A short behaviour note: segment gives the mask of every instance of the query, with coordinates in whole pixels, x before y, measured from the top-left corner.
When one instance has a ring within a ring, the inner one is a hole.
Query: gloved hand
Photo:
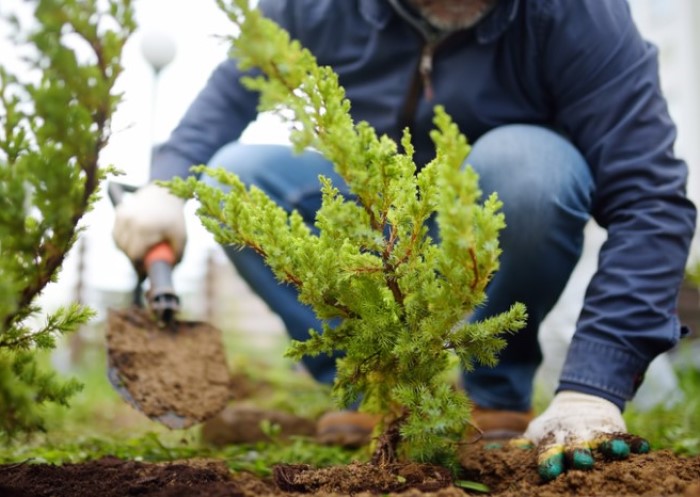
[[[594,464],[594,452],[606,459],[623,459],[628,457],[630,452],[645,453],[649,451],[649,444],[645,439],[627,434],[626,426],[618,407],[609,401],[600,397],[571,391],[562,391],[556,395],[547,409],[530,423],[523,437],[537,446],[539,475],[545,480],[552,480],[568,469],[591,469]]]
[[[155,184],[149,184],[135,192],[132,197],[121,203],[116,207],[113,231],[113,237],[117,246],[126,254],[138,270],[142,270],[142,261],[150,248],[163,241],[167,241],[174,251],[177,261],[181,260],[186,242],[186,229],[184,213],[184,200],[171,194],[168,190]]]

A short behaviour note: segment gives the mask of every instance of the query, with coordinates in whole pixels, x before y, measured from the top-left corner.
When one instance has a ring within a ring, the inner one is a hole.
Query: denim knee
[[[263,191],[278,205],[288,212],[296,209],[311,224],[321,203],[319,175],[329,177],[342,192],[346,189],[344,183],[333,169],[332,164],[316,151],[305,151],[297,155],[289,145],[245,144],[236,142],[222,147],[211,159],[209,166],[215,168],[220,167],[237,175],[246,186],[255,186]],[[207,183],[227,191],[229,187],[219,184],[208,176],[202,179]]]
[[[568,140],[554,132],[540,127],[525,125],[512,125],[494,129],[476,142],[467,161],[478,172],[484,197],[496,191],[502,202],[507,227],[500,236],[501,249],[500,268],[488,286],[486,306],[476,309],[471,319],[481,320],[508,309],[516,301],[524,303],[528,311],[527,327],[508,339],[509,343],[501,355],[497,367],[476,366],[473,371],[464,373],[464,382],[470,396],[479,406],[503,409],[526,410],[531,405],[532,381],[541,356],[537,335],[540,323],[559,298],[580,256],[583,243],[583,231],[589,217],[593,192],[593,180],[585,160]]]
[[[321,202],[320,185],[318,179],[319,173],[328,176],[340,187],[340,181],[332,169],[332,165],[319,154],[311,151],[295,155],[291,147],[280,145],[255,145],[232,143],[222,148],[209,162],[210,167],[220,167],[237,175],[245,185],[258,187],[281,207],[289,212],[294,209],[298,210],[310,226]],[[319,331],[323,328],[311,308],[300,303],[297,298],[297,290],[294,286],[280,284],[260,255],[247,248],[242,250],[232,247],[224,247],[225,252],[240,275],[257,295],[282,319],[289,335],[294,339],[302,341],[308,339],[310,328]],[[330,384],[334,379],[337,354],[332,356],[325,355],[304,357],[302,361],[309,373],[319,382]],[[208,184],[226,191],[228,187],[220,184],[207,175],[201,179]]]
[[[208,164],[209,168],[222,168],[237,175],[246,184],[255,184],[257,172],[264,171],[270,167],[274,167],[275,159],[282,155],[290,154],[287,147],[282,145],[267,145],[245,144],[238,142],[233,142],[224,146],[213,155]]]
[[[475,143],[467,161],[479,175],[479,185],[485,197],[496,191],[503,204],[507,227],[504,234],[504,242],[516,242],[521,249],[530,242],[534,242],[559,223],[557,218],[564,218],[565,224],[580,230],[588,219],[591,208],[594,185],[590,169],[579,151],[565,138],[552,130],[532,125],[508,125],[489,131]]]

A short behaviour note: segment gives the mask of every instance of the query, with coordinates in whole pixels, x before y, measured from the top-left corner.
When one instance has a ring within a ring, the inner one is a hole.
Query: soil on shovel
[[[222,410],[232,396],[231,379],[219,330],[205,323],[185,321],[177,321],[173,329],[158,326],[147,310],[136,308],[124,310],[113,310],[109,312],[107,338],[110,375],[117,373],[117,389],[130,403],[154,420],[168,420],[171,415],[184,422],[182,426],[170,426],[178,428],[190,426],[209,418]]]
[[[317,497],[351,495],[358,497],[381,495],[411,497],[457,497],[486,494],[467,491],[455,486],[445,469],[416,464],[394,465],[381,469],[365,464],[354,464],[315,470],[306,466],[276,466],[273,478],[261,478],[245,473],[230,473],[223,461],[199,460],[158,464],[129,461],[108,457],[96,461],[58,466],[28,463],[0,466],[0,495],[4,497],[119,497],[128,496],[161,497],[268,497],[311,495]],[[676,456],[666,450],[643,455],[632,455],[629,460],[599,464],[591,471],[572,471],[548,483],[542,483],[537,476],[533,452],[515,448],[490,449],[482,444],[474,444],[464,462],[467,471],[466,479],[486,484],[492,490],[489,495],[499,497],[552,497],[578,495],[596,497],[700,497],[700,457],[686,458]]]

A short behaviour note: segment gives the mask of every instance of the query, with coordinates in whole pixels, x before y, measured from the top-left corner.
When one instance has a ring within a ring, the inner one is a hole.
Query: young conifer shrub
[[[37,351],[55,348],[56,337],[74,330],[93,315],[92,310],[72,304],[51,314],[38,329],[29,324],[29,319],[40,311],[35,301],[47,284],[56,278],[66,255],[79,234],[78,223],[95,201],[98,188],[108,169],[98,169],[98,155],[108,140],[110,119],[120,98],[111,91],[121,70],[120,57],[124,42],[135,27],[130,0],[111,0],[101,3],[96,0],[35,0],[29,3],[35,15],[29,29],[16,16],[5,20],[14,26],[17,52],[24,55],[28,68],[25,81],[2,65],[0,71],[0,438],[44,428],[40,406],[48,401],[63,404],[81,387],[76,381],[62,381],[40,367],[36,359]]]
[[[240,30],[240,35],[232,39],[233,54],[243,69],[261,68],[263,75],[246,77],[243,84],[260,93],[259,108],[292,116],[291,142],[298,151],[313,147],[331,161],[355,198],[345,199],[327,177],[318,178],[323,200],[315,219],[316,234],[297,212],[287,213],[256,187],[247,187],[234,175],[220,169],[194,168],[196,172],[208,174],[232,189],[227,194],[192,177],[168,183],[176,195],[199,200],[198,216],[220,244],[251,248],[263,257],[281,284],[295,285],[301,302],[312,307],[324,324],[322,332],[311,330],[310,340],[292,343],[288,353],[292,358],[343,351],[332,393],[342,407],[362,399],[361,408],[384,417],[373,461],[382,463],[404,458],[422,461],[443,461],[452,454],[469,420],[469,404],[465,394],[445,383],[455,355],[466,369],[475,363],[494,364],[505,343],[503,335],[523,327],[526,314],[523,305],[515,303],[508,312],[471,324],[464,318],[485,299],[484,289],[498,267],[499,250],[498,235],[506,224],[496,194],[481,201],[477,175],[471,168],[462,167],[471,147],[442,108],[435,108],[435,130],[430,134],[436,146],[436,158],[419,170],[414,163],[411,136],[406,130],[399,150],[396,143],[385,136],[378,137],[368,122],[353,123],[349,103],[332,69],[318,66],[313,55],[275,24],[250,7],[247,0],[217,0]],[[434,215],[440,239],[430,237],[426,223]]]

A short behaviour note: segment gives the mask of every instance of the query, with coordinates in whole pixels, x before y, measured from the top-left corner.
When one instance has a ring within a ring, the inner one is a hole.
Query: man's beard
[[[416,9],[421,16],[433,26],[441,30],[452,31],[469,28],[473,26],[490,12],[498,0],[406,0],[410,5]]]

